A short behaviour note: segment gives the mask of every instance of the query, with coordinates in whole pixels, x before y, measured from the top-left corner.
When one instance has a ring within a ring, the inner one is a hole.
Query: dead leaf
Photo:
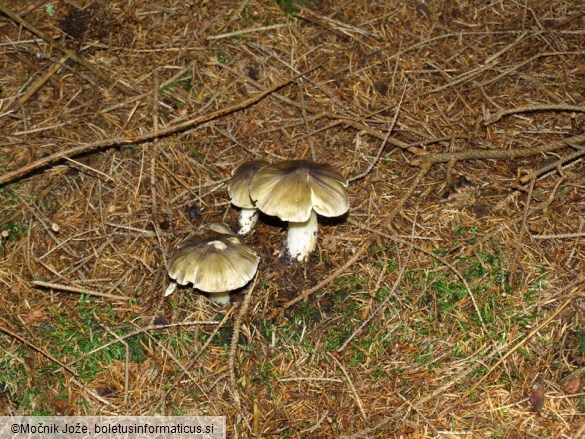
[[[581,388],[581,378],[577,376],[575,377],[569,378],[565,380],[562,386],[563,389],[566,394],[574,394],[578,393]]]
[[[40,308],[33,308],[26,314],[19,316],[23,322],[27,327],[39,325],[41,323],[48,320],[49,316],[46,309]]]

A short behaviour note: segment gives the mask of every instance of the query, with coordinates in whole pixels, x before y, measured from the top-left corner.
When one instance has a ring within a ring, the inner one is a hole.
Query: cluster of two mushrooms
[[[301,262],[306,260],[311,252],[316,248],[318,227],[317,214],[332,217],[343,215],[349,208],[346,179],[331,165],[321,164],[306,160],[295,160],[272,164],[261,161],[246,162],[234,171],[228,185],[228,191],[233,204],[241,208],[239,220],[240,236],[249,233],[257,222],[259,211],[289,222],[286,245],[281,252],[282,256]],[[167,288],[165,296],[173,292],[177,284],[184,285],[191,283],[198,289],[208,293],[211,300],[221,303],[229,303],[229,291],[242,287],[252,279],[257,270],[259,258],[254,250],[244,244],[225,224],[212,223],[203,227],[192,237],[182,242],[170,257],[167,267],[169,276],[176,281]]]
[[[277,217],[284,221],[288,221],[288,231],[286,244],[279,255],[301,262],[306,260],[311,252],[316,249],[318,228],[317,214],[328,217],[335,217],[345,214],[350,206],[346,189],[347,181],[334,167],[328,164],[321,164],[306,160],[293,160],[272,164],[260,161],[246,162],[235,170],[228,184],[228,191],[233,205],[241,208],[239,223],[240,227],[239,234],[244,235],[250,232],[257,220],[259,210],[267,215]]]

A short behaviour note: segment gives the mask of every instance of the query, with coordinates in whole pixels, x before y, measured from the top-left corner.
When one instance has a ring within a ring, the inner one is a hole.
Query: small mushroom
[[[168,274],[175,282],[171,283],[165,292],[165,296],[171,295],[177,284],[184,285],[192,283],[194,287],[209,294],[210,300],[224,304],[229,303],[230,299],[229,292],[244,286],[252,279],[257,270],[259,258],[254,250],[242,243],[227,225],[220,223],[211,223],[204,226],[191,237],[180,243],[170,257],[167,268]]]
[[[265,166],[256,173],[250,185],[250,195],[259,210],[268,215],[275,216],[289,223],[286,247],[281,251],[281,256],[288,255],[292,259],[300,262],[305,261],[316,246],[318,229],[317,214],[328,217],[339,216],[347,212],[349,205],[348,195],[346,189],[347,181],[334,167],[328,164],[322,164],[307,160],[293,160]]]
[[[269,163],[259,160],[245,162],[233,171],[231,179],[227,182],[228,188],[228,193],[232,203],[237,207],[241,208],[239,219],[239,223],[240,227],[238,231],[238,235],[246,235],[252,230],[257,221],[259,213],[250,197],[250,183],[259,170],[266,166]]]

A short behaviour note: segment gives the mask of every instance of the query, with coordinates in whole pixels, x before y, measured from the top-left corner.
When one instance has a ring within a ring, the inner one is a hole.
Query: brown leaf
[[[569,378],[565,380],[562,386],[563,389],[566,394],[574,394],[578,393],[581,388],[581,378],[577,376],[575,377]]]
[[[531,405],[532,411],[540,413],[539,412],[543,409],[545,399],[545,395],[544,384],[539,381],[534,383],[529,393],[529,398]]]
[[[47,320],[49,316],[46,309],[40,308],[33,308],[26,314],[20,316],[22,321],[29,327],[38,325],[43,322]]]
[[[54,402],[54,407],[56,411],[56,413],[60,416],[72,416],[74,413],[72,408],[69,402],[67,401],[62,400],[58,400]]]

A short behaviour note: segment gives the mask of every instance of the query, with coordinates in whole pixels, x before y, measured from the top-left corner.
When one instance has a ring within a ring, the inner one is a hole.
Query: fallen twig
[[[544,240],[551,239],[572,239],[581,237],[585,236],[585,232],[578,232],[576,233],[557,234],[545,235],[532,235],[530,236],[534,239],[540,239]]]
[[[487,80],[475,85],[478,87],[484,87],[495,82],[526,65],[540,58],[552,56],[567,55],[581,55],[585,52],[581,51],[564,51],[560,52],[550,52],[540,53],[519,63],[514,65],[507,69],[503,72],[488,80]]]
[[[395,297],[395,292],[402,281],[405,270],[413,250],[412,242],[414,237],[416,221],[413,221],[413,224],[411,232],[411,245],[404,261],[401,265],[397,278],[387,296],[372,313],[369,314],[362,322],[343,343],[337,350],[338,353],[344,350],[348,344],[352,341],[363,328],[367,326],[372,319],[386,308],[390,300]],[[379,281],[376,286],[376,290],[373,291],[374,294],[377,293],[379,286]],[[382,279],[382,273],[379,278]],[[386,270],[385,266],[382,270]]]
[[[487,113],[482,123],[485,126],[498,122],[505,116],[524,113],[552,111],[567,112],[585,112],[585,107],[572,105],[552,104],[554,105],[529,105],[506,110],[499,110],[493,114]]]
[[[181,373],[177,374],[170,386],[167,387],[165,391],[161,396],[156,406],[152,407],[149,413],[152,415],[160,413],[160,409],[164,404],[168,396],[181,381],[185,375],[185,370],[191,370],[197,362],[201,354],[206,351],[208,346],[217,334],[224,326],[229,319],[235,307],[231,307],[226,313],[220,323],[214,322],[217,326],[197,353],[190,360]]]
[[[30,283],[34,286],[53,289],[58,290],[80,294],[84,294],[99,297],[107,298],[117,300],[128,301],[130,297],[98,292],[78,287],[71,286],[41,281],[33,281]]]
[[[379,160],[385,148],[389,138],[393,130],[399,114],[406,90],[404,87],[400,100],[398,104],[393,118],[391,122],[386,135],[382,142],[376,155],[374,159],[365,171],[348,179],[348,182],[352,182],[357,180],[363,178],[368,175]]]
[[[425,162],[436,163],[443,163],[452,160],[460,161],[467,160],[490,159],[498,160],[507,159],[513,159],[532,156],[545,152],[549,152],[565,148],[569,143],[576,144],[585,142],[585,133],[555,142],[534,148],[514,149],[510,150],[502,149],[471,149],[463,151],[441,153],[429,154],[418,157],[411,162],[415,165],[420,165]]]
[[[229,374],[233,397],[240,413],[242,412],[241,400],[237,382],[235,367],[236,357],[239,335],[240,334],[242,321],[249,307],[255,286],[257,282],[258,276],[256,275],[253,282],[246,292],[245,296],[235,320],[233,330],[230,346],[228,361]]]
[[[530,339],[539,332],[560,314],[575,298],[579,296],[578,294],[571,294],[557,309],[557,310],[553,313],[543,322],[534,329],[512,348],[507,352],[485,373],[482,376],[470,389],[469,393],[473,392],[486,378],[512,354],[526,343]],[[583,285],[583,279],[579,278],[568,287],[571,288],[579,285]]]
[[[219,323],[215,321],[186,321],[184,322],[174,323],[163,325],[149,325],[135,330],[123,335],[117,335],[116,338],[102,345],[87,352],[71,361],[61,367],[67,368],[106,348],[119,342],[122,342],[137,335],[151,331],[187,326],[202,325],[218,325]],[[59,373],[61,369],[57,369],[53,373]]]
[[[286,27],[286,24],[282,23],[278,24],[245,29],[216,35],[206,37],[206,40],[217,40],[252,33],[270,30],[277,29],[284,27]]]
[[[330,352],[328,354],[334,361],[340,369],[345,377],[349,387],[359,408],[361,414],[365,422],[367,422],[367,417],[366,412],[364,408],[363,402],[358,393],[356,388],[351,379],[345,368],[337,358]]]
[[[373,240],[373,237],[368,237],[356,252],[344,265],[340,267],[325,279],[314,286],[302,292],[301,294],[287,302],[279,308],[274,310],[268,317],[269,321],[278,315],[283,313],[284,311],[300,301],[305,300],[312,294],[316,292],[333,281],[358,260],[367,250]]]
[[[73,157],[93,151],[100,150],[109,147],[148,142],[182,132],[195,127],[199,125],[248,107],[256,103],[277,90],[288,85],[300,77],[320,67],[316,66],[277,84],[254,96],[238,103],[213,112],[201,115],[176,125],[171,126],[163,129],[132,137],[116,137],[92,142],[56,152],[26,165],[16,170],[4,174],[0,176],[0,185],[5,184],[41,168],[55,163],[60,161],[66,157]]]
[[[69,57],[68,56],[64,56],[50,67],[45,74],[35,81],[26,91],[23,95],[13,100],[6,108],[0,116],[0,119],[10,114],[15,112],[43,86],[63,65]],[[4,126],[4,122],[0,123],[0,127]]]
[[[21,336],[7,328],[4,325],[0,324],[0,331],[15,339],[29,347],[38,352],[53,362],[57,364],[62,368],[66,370],[74,376],[77,377],[77,372],[67,365],[64,364],[56,358],[33,343],[27,340]]]
[[[538,169],[520,178],[521,183],[526,183],[536,178],[541,175],[553,170],[562,168],[563,165],[579,158],[585,154],[585,149],[581,149],[552,163],[548,165]]]

